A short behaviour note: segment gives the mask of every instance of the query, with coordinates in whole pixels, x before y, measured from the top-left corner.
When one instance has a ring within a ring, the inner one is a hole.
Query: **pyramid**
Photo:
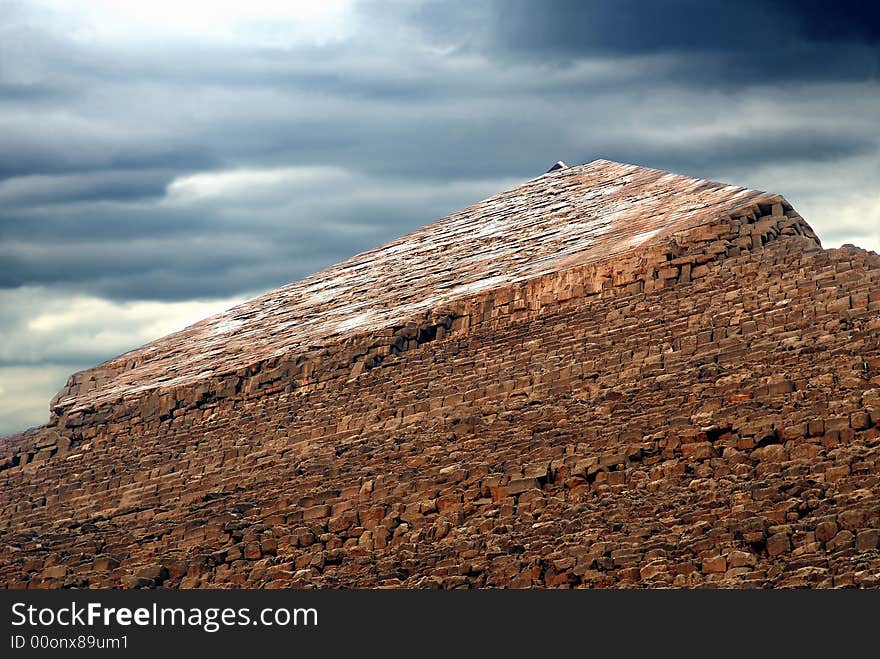
[[[281,587],[877,587],[880,574],[880,255],[851,246],[827,251],[791,204],[779,195],[599,159],[580,166],[555,165],[545,174],[376,248],[70,377],[50,405],[50,423],[0,440],[0,584],[9,587]]]

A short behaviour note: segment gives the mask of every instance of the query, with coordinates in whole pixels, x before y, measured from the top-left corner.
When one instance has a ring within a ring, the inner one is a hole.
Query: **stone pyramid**
[[[402,237],[73,376],[52,402],[49,425],[0,439],[0,584],[12,587],[694,587],[879,586],[880,576],[880,256],[852,246],[825,251],[808,225],[782,196],[605,160],[559,168]]]

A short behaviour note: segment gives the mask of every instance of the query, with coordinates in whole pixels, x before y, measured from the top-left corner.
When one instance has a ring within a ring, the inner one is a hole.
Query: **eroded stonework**
[[[53,402],[50,425],[0,440],[0,581],[9,587],[116,586],[214,587],[835,586],[878,586],[880,579],[880,256],[852,247],[824,251],[808,226],[783,197],[606,161],[558,169],[388,244],[72,377]]]

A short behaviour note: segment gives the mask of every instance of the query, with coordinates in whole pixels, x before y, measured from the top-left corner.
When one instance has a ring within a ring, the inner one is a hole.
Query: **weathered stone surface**
[[[721,556],[717,556],[702,560],[702,572],[706,574],[718,574],[726,572],[727,568],[727,561],[725,557]]]
[[[781,197],[604,161],[554,171],[389,244],[75,376],[54,401],[50,425],[0,440],[0,580],[6,587],[698,587],[876,587],[880,570],[880,257],[855,247],[824,251],[805,222]]]
[[[880,530],[876,529],[866,529],[859,532],[856,537],[856,551],[868,551],[877,549],[880,542]]]
[[[790,539],[788,534],[784,532],[780,532],[769,537],[767,541],[767,551],[770,556],[775,556],[790,551],[791,547]]]

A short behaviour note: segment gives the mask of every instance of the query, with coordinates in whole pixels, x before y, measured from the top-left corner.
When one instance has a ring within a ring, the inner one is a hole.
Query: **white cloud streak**
[[[355,19],[352,0],[250,0],[243,2],[236,0],[83,0],[74,3],[64,0],[40,0],[33,3],[37,14],[51,26],[85,43],[102,43],[126,47],[145,43],[154,45],[157,40],[178,40],[193,43],[223,43],[283,47],[303,43],[321,45],[345,39],[353,32]]]
[[[0,434],[45,422],[48,416],[48,402],[64,383],[68,375],[189,325],[246,299],[247,295],[210,301],[160,302],[114,302],[90,296],[65,296],[49,289],[24,287],[11,290],[0,290],[0,307],[5,311],[0,326]]]

